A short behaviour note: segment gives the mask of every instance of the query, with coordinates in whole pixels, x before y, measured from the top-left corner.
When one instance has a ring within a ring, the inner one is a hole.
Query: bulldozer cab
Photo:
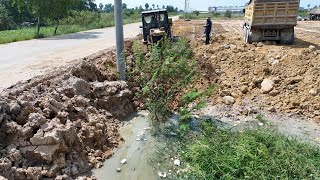
[[[166,35],[171,38],[171,32],[172,20],[168,18],[168,13],[166,9],[162,10],[155,10],[142,12],[142,23],[143,39],[144,43],[155,43],[161,39]]]

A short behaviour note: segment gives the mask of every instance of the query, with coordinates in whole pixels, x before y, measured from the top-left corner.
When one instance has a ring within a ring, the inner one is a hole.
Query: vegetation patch
[[[158,122],[164,122],[172,112],[172,102],[180,91],[193,81],[196,73],[195,62],[192,57],[192,51],[187,42],[187,41],[183,39],[176,43],[169,41],[164,41],[159,44],[152,46],[150,52],[146,56],[142,46],[139,42],[134,43],[133,48],[136,64],[132,74],[132,78],[139,77],[136,81],[140,84],[141,92],[137,95],[146,100],[145,101],[146,107],[154,117],[152,118]]]
[[[320,149],[311,145],[302,143],[297,140],[289,138],[275,131],[263,129],[247,130],[241,132],[230,129],[220,129],[210,120],[202,122],[200,134],[189,133],[187,136],[184,130],[179,145],[184,144],[179,155],[184,163],[183,168],[184,172],[177,175],[180,179],[316,179],[320,178]],[[187,129],[184,124],[183,129]]]

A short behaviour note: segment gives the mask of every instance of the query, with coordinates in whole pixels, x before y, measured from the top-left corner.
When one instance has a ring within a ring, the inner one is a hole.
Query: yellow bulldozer
[[[171,38],[172,36],[172,19],[168,17],[168,11],[165,9],[161,10],[157,10],[147,11],[142,12],[141,17],[142,15],[142,26],[139,28],[142,28],[143,34],[143,43],[148,44],[153,44],[158,42],[166,37]]]
[[[297,20],[300,2],[300,0],[251,0],[247,4],[245,8],[245,14],[244,35],[244,40],[248,43],[266,41],[276,41],[282,44],[294,44],[294,28],[297,24]]]

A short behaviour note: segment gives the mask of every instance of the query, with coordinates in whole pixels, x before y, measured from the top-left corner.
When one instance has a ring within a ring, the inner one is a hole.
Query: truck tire
[[[281,38],[280,43],[282,44],[293,45],[294,43],[294,27],[290,28],[284,29],[281,31]]]

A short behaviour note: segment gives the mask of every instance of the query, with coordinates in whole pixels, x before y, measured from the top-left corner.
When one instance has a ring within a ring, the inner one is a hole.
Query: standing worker
[[[205,27],[204,25],[205,29],[206,39],[206,43],[207,45],[210,44],[210,36],[212,28],[212,22],[210,17],[208,17],[207,20]]]

